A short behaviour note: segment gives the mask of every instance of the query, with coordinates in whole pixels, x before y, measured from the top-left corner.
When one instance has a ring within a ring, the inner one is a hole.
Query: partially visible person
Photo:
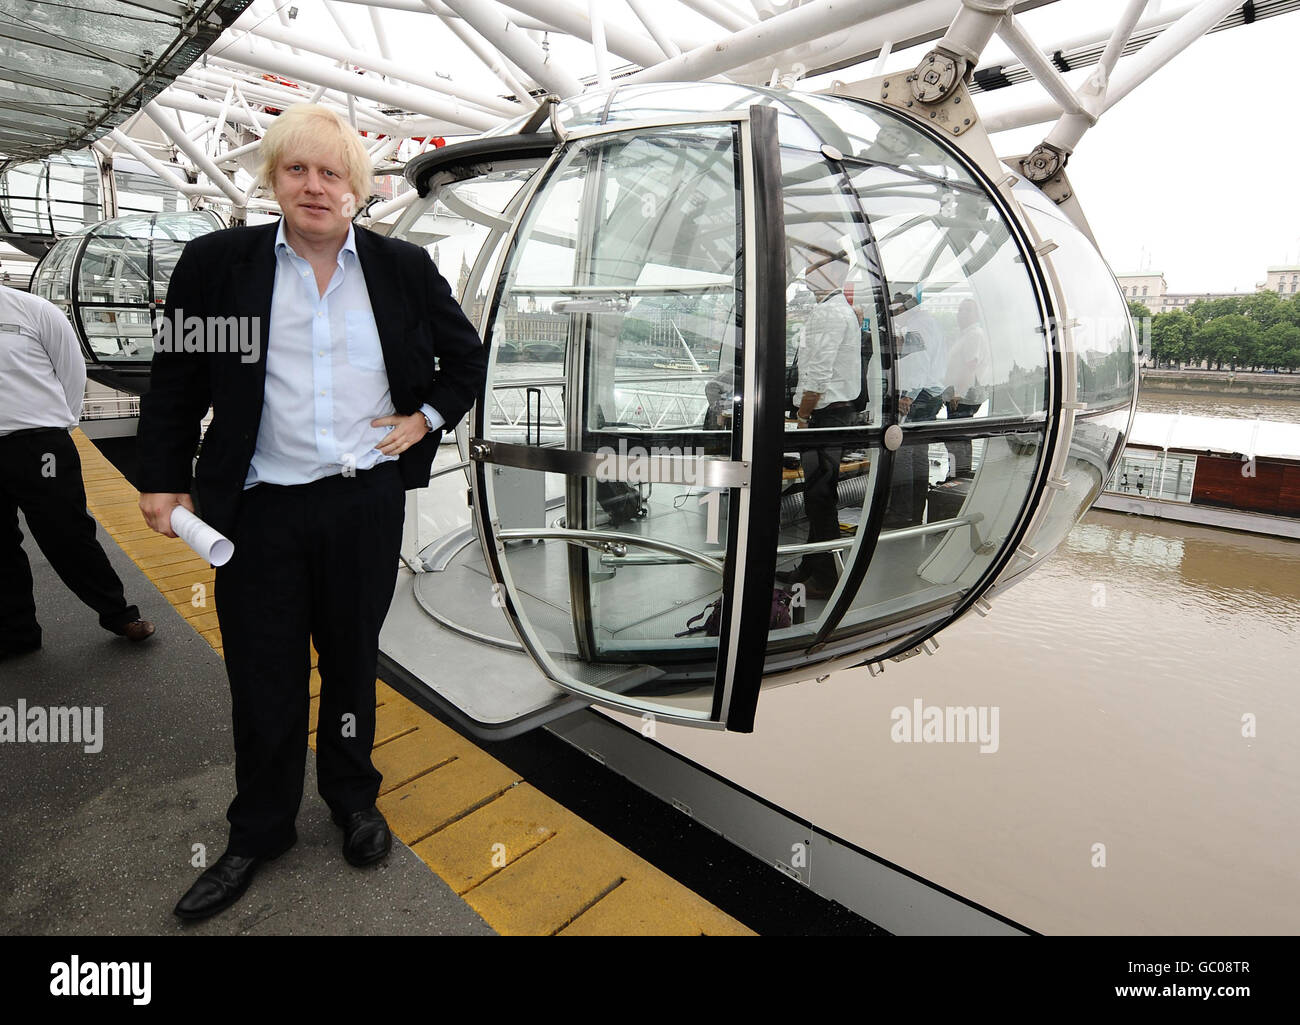
[[[843,259],[832,260],[809,272],[806,279],[817,301],[805,324],[794,393],[797,404],[796,419],[799,430],[850,427],[855,421],[854,401],[862,393],[861,326],[843,291],[849,267]],[[802,455],[805,512],[809,523],[808,543],[840,539],[838,482],[843,445],[837,444],[805,450]],[[777,574],[783,582],[803,582],[809,599],[829,599],[838,581],[834,556],[830,551],[806,554],[796,569]]]
[[[959,334],[948,356],[945,378],[953,392],[947,402],[949,419],[969,418],[974,416],[984,400],[991,366],[991,356],[988,340],[982,324],[977,303],[968,297],[959,304],[957,315]],[[972,444],[969,438],[945,442],[950,458],[949,478],[958,477],[969,478],[973,476]]]
[[[126,603],[123,584],[96,538],[96,523],[87,508],[79,453],[68,432],[80,422],[86,379],[84,359],[71,324],[60,310],[45,299],[0,284],[0,660],[40,648],[43,640],[33,593],[34,583],[17,516],[21,508],[36,544],[65,585],[98,615],[100,625],[111,633],[140,642],[155,633],[154,625],[141,619],[137,606]]]
[[[932,314],[919,306],[914,295],[899,292],[893,298],[891,309],[894,333],[900,338],[900,355],[896,365],[896,378],[899,395],[899,412],[901,423],[915,423],[933,420],[944,405],[945,397],[946,348],[942,327]],[[898,528],[922,524],[924,520],[929,484],[928,443],[904,443],[895,453],[891,495],[885,518],[885,528]]]

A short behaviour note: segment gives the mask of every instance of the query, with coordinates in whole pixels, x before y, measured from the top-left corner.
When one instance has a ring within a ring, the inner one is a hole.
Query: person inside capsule
[[[860,321],[844,295],[849,266],[846,257],[837,256],[810,268],[804,280],[817,300],[803,328],[803,341],[798,354],[795,388],[797,429],[846,427],[855,424],[864,389]],[[837,444],[808,449],[802,453],[804,507],[808,522],[808,543],[840,539],[838,487],[843,446]],[[837,582],[836,564],[832,552],[807,553],[796,567],[776,574],[783,583],[803,583],[807,599],[829,599]]]

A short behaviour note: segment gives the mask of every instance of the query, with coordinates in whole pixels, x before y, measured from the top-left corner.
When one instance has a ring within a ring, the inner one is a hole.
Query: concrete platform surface
[[[229,690],[222,659],[100,527],[100,541],[126,587],[127,598],[158,626],[154,638],[136,645],[100,629],[96,616],[63,586],[22,525],[44,634],[42,650],[0,662],[0,708],[86,707],[103,710],[98,752],[88,754],[85,742],[0,743],[0,932],[7,934],[431,934],[490,935],[494,931],[399,839],[385,863],[355,870],[340,855],[341,834],[315,790],[315,757],[310,752],[296,848],[262,869],[235,907],[200,923],[182,924],[171,908],[202,870],[191,863],[200,844],[209,865],[223,852],[227,835],[225,811],[234,789]]]

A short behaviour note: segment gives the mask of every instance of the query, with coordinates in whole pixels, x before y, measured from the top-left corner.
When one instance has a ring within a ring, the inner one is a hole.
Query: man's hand
[[[422,412],[417,412],[408,416],[395,415],[378,418],[370,422],[372,427],[393,425],[394,427],[376,447],[383,455],[399,455],[422,439],[428,432],[428,426]]]
[[[148,526],[152,529],[168,537],[177,537],[171,527],[170,522],[172,511],[177,505],[182,506],[192,513],[195,512],[193,501],[189,494],[175,493],[140,493],[139,507]]]
[[[910,413],[911,406],[913,401],[911,397],[904,395],[900,395],[898,401],[899,411],[905,416]]]

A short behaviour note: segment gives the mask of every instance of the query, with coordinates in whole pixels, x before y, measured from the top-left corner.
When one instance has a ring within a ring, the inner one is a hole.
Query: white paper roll
[[[233,543],[184,507],[179,505],[173,508],[170,521],[172,530],[196,552],[214,566],[223,566],[233,556]]]

